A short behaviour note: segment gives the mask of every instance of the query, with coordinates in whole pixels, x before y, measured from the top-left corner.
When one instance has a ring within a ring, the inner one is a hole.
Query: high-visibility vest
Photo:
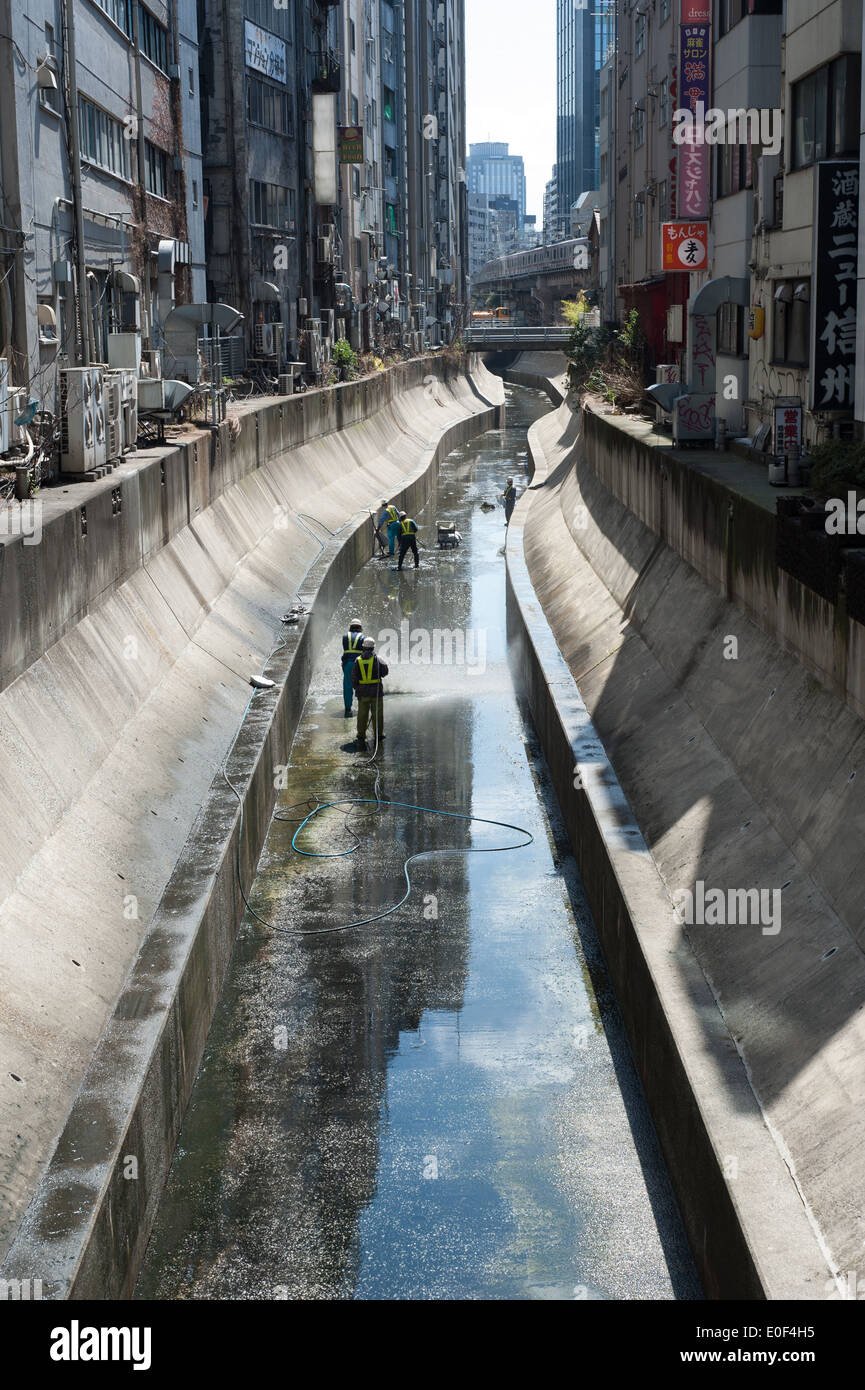
[[[406,536],[412,534],[412,528],[414,524],[412,519],[406,518],[401,523],[401,530],[403,535]]]
[[[378,678],[373,676],[374,655],[368,658],[358,657],[356,663],[359,674],[359,684],[378,684]]]
[[[388,506],[386,512],[390,522],[398,521],[399,517],[397,509],[393,506]]]
[[[347,645],[345,649],[348,652],[352,652],[356,653],[360,651],[362,647],[362,643],[364,639],[363,633],[351,632],[347,636]]]

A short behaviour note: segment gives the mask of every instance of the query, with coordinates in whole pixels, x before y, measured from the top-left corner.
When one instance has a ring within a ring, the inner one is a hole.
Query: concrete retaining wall
[[[680,555],[717,592],[732,600],[781,647],[790,653],[859,716],[865,716],[865,628],[848,616],[842,604],[832,604],[775,564],[776,515],[759,502],[725,486],[723,478],[709,476],[648,434],[646,423],[615,417],[610,420],[587,408],[584,417],[586,449],[600,482],[656,535]]]
[[[854,938],[863,916],[855,901],[855,844],[861,837],[863,806],[854,774],[863,725],[788,654],[602,484],[612,466],[604,446],[611,424],[580,434],[580,417],[564,407],[532,427],[529,446],[537,468],[535,488],[520,500],[508,535],[509,624],[532,710],[538,724],[705,1287],[711,1297],[836,1298],[861,1255],[862,1147],[865,962]],[[780,931],[767,934],[758,926],[679,925],[669,895],[698,881],[724,889],[760,885],[781,891]],[[617,484],[640,510],[651,506],[654,486],[641,458],[627,477],[628,440],[614,451]],[[685,546],[700,534],[699,512],[665,533]],[[679,504],[690,486],[680,479]]]
[[[5,671],[0,777],[5,792],[0,939],[0,1040],[13,1074],[0,1080],[3,1278],[40,1279],[48,1297],[124,1297],[132,1290],[242,913],[236,865],[250,884],[273,808],[273,765],[285,763],[317,647],[318,632],[372,546],[366,509],[386,495],[414,510],[427,495],[439,457],[500,418],[503,388],[478,365],[465,377],[438,360],[412,363],[372,379],[245,412],[238,435],[225,428],[212,452],[207,437],[127,467],[120,480],[123,524],[109,508],[117,477],[79,489],[47,519],[42,544],[15,558],[19,579],[30,582],[32,619]],[[298,586],[310,614],[278,644],[279,619]],[[264,668],[276,686],[251,696],[247,676]],[[80,539],[79,505],[87,505],[87,536]],[[97,549],[113,518],[116,534]],[[325,525],[293,518],[309,511]]]

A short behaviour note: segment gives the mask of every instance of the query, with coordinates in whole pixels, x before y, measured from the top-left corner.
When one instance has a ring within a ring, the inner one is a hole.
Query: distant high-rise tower
[[[526,213],[526,187],[523,157],[509,154],[508,144],[500,142],[483,142],[470,144],[467,165],[468,194],[485,195],[490,198],[508,197],[514,199],[518,206],[519,225],[521,229]]]
[[[599,180],[598,134],[599,124],[599,74],[612,36],[615,5],[612,0],[592,0],[581,8],[575,0],[557,0],[557,185],[559,214],[565,217],[581,192],[597,188]]]

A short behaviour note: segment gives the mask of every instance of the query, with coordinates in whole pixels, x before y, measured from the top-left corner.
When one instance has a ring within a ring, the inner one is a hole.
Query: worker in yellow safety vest
[[[419,564],[417,541],[418,526],[414,519],[408,517],[405,512],[400,512],[400,528],[399,539],[400,547],[399,551],[398,570],[402,569],[404,558],[409,550],[413,551],[415,568],[417,569]]]
[[[394,556],[396,539],[399,529],[399,511],[392,503],[382,502],[383,509],[378,522],[379,529],[386,524],[389,544],[389,555]]]
[[[354,688],[352,682],[352,670],[357,656],[361,653],[363,641],[362,623],[356,618],[350,622],[348,633],[344,634],[342,640],[342,655],[343,689],[345,712],[345,718],[351,717]]]
[[[379,743],[383,738],[383,679],[388,673],[388,666],[374,654],[375,642],[368,637],[363,640],[362,654],[357,657],[352,666],[352,683],[358,698],[357,733],[358,748],[366,748],[366,731],[371,717],[373,731]]]

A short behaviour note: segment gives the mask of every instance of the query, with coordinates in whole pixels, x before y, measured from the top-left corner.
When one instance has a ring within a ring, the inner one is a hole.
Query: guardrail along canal
[[[508,428],[490,432],[450,454],[420,522],[422,567],[397,573],[389,560],[370,560],[340,605],[321,652],[287,770],[279,771],[280,803],[248,898],[270,929],[246,913],[136,1291],[137,1298],[537,1299],[700,1298],[700,1287],[534,736],[518,705],[506,659],[503,509],[495,503],[509,475],[525,486],[526,430],[550,405],[538,392],[508,388]],[[383,743],[373,764],[355,748],[353,720],[344,719],[340,667],[341,635],[356,614],[389,663]],[[291,933],[334,927],[382,912],[405,892],[404,860],[420,850],[450,850],[409,864],[413,890],[403,907],[369,925],[305,937]],[[369,797],[374,805],[335,806],[318,814],[298,835],[298,847],[342,857],[302,857],[290,847],[302,819],[317,803]],[[531,833],[531,844],[519,830],[394,806],[375,808],[379,798],[508,823]],[[435,519],[454,520],[464,539],[454,552],[435,549]]]

